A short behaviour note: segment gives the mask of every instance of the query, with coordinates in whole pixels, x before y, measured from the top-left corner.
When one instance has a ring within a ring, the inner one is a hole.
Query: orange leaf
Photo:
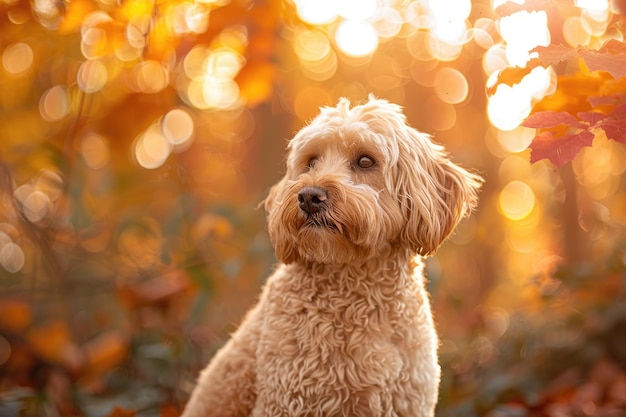
[[[533,67],[529,65],[523,68],[518,67],[514,67],[506,68],[499,73],[496,80],[493,84],[486,87],[486,92],[488,96],[494,95],[497,89],[497,87],[501,84],[512,86],[521,82],[524,77],[530,73]]]
[[[186,274],[181,271],[175,270],[147,281],[130,283],[120,286],[119,290],[119,294],[123,301],[127,303],[129,307],[135,307],[139,305],[152,305],[166,302],[185,292],[190,286],[190,282]]]
[[[88,370],[97,374],[108,371],[118,365],[127,357],[128,351],[128,341],[123,335],[115,331],[110,331],[100,335],[90,341],[84,346]]]
[[[34,353],[43,359],[50,362],[67,366],[70,370],[77,369],[82,364],[82,357],[78,348],[71,339],[70,333],[69,329],[65,323],[59,320],[50,320],[42,325],[32,328],[27,332],[25,337]]]
[[[26,329],[31,324],[33,316],[32,310],[30,305],[24,301],[4,299],[5,300],[0,300],[0,328],[10,332],[19,333]]]
[[[106,416],[104,417],[135,417],[137,413],[133,410],[130,410],[124,409],[118,406],[115,406],[113,410]]]
[[[178,408],[171,404],[162,404],[160,407],[160,416],[163,417],[179,417],[180,415]]]

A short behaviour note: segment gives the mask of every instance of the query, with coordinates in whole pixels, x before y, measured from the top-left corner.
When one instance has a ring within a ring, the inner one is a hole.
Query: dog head
[[[477,203],[477,193],[482,182],[481,178],[452,163],[442,147],[431,142],[429,136],[408,126],[399,106],[371,96],[368,102],[351,108],[348,99],[341,99],[335,108],[325,107],[312,122],[297,133],[287,146],[286,174],[270,191],[265,203],[268,216],[268,230],[278,258],[285,263],[304,261],[341,264],[362,262],[398,248],[405,248],[412,254],[428,255],[433,253]]]

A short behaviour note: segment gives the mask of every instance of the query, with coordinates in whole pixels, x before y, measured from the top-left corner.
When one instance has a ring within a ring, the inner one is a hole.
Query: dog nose
[[[310,186],[302,188],[298,194],[298,200],[300,209],[304,211],[308,215],[312,214],[317,213],[324,204],[327,199],[327,195],[325,191],[318,187]]]

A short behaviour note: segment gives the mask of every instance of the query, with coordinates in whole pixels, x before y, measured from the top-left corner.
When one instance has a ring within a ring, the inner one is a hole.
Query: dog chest
[[[407,309],[398,301],[391,302],[382,292],[378,295],[370,287],[367,294],[331,286],[302,285],[293,287],[288,292],[283,286],[280,291],[272,292],[270,287],[265,299],[263,329],[257,349],[257,378],[260,400],[275,403],[277,410],[291,410],[288,415],[330,415],[320,411],[326,408],[335,410],[344,409],[348,415],[360,415],[355,411],[361,407],[370,412],[378,409],[383,416],[383,410],[391,410],[391,388],[403,375],[409,352],[402,351],[398,343],[401,312]],[[318,414],[308,414],[318,409]]]

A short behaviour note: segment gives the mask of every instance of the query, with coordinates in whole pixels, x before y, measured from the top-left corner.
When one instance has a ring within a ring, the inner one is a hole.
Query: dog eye
[[[371,158],[367,156],[360,156],[357,162],[358,167],[365,169],[373,167],[375,165],[375,161]]]
[[[318,158],[317,157],[313,157],[309,159],[307,166],[307,168],[311,169],[312,168],[317,164],[318,160]]]

